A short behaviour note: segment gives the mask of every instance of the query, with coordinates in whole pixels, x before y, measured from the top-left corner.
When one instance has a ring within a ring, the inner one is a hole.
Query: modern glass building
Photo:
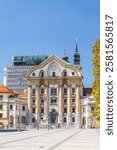
[[[29,68],[30,69],[34,66],[38,65],[46,59],[49,57],[45,55],[34,55],[32,56],[13,56],[12,59],[12,66],[10,67],[5,67],[4,70],[4,85],[8,87],[9,89],[13,90],[17,90],[21,93],[24,93],[24,90],[27,89],[27,79],[25,77],[28,70],[29,72]]]

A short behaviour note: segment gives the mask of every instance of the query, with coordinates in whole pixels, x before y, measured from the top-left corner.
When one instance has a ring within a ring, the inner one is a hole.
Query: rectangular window
[[[72,113],[75,113],[75,108],[72,108]]]
[[[4,117],[3,116],[2,112],[1,114],[0,112],[0,118]]]
[[[32,102],[32,104],[35,104],[35,99],[33,99]]]
[[[51,99],[51,104],[57,104],[57,100],[55,99]]]
[[[3,100],[3,95],[0,95],[0,100]]]
[[[41,100],[41,104],[44,104],[44,100],[42,98]]]
[[[41,108],[41,113],[44,113],[44,108]]]
[[[72,104],[75,104],[75,99],[72,99]]]
[[[64,95],[67,95],[67,88],[64,88]]]
[[[32,113],[35,113],[35,108],[33,108],[32,111]]]
[[[67,99],[64,99],[64,103],[66,106],[67,102]]]
[[[41,95],[44,95],[44,89],[41,89]]]
[[[55,88],[51,88],[51,95],[57,95],[57,89]]]
[[[64,113],[67,113],[67,108],[64,108]]]
[[[4,109],[3,108],[3,105],[0,105],[0,110]]]
[[[10,105],[10,110],[14,109],[13,108],[13,105]]]
[[[24,111],[25,110],[25,106],[22,106],[22,110]]]
[[[32,94],[34,97],[35,93],[35,89],[32,89]]]
[[[75,88],[72,88],[72,95],[75,95]]]

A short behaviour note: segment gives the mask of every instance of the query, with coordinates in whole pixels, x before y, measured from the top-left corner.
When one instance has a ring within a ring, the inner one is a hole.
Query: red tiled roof
[[[18,90],[12,90],[14,94],[19,94]]]
[[[90,95],[91,95],[92,91],[92,88],[83,88],[83,96]]]
[[[23,98],[28,98],[28,90],[26,90],[22,95]]]
[[[0,93],[10,93],[14,94],[13,91],[6,87],[5,85],[1,84],[0,85]]]

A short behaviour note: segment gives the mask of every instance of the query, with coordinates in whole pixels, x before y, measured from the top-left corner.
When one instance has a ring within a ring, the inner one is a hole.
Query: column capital
[[[39,88],[40,86],[40,84],[36,84],[36,88]]]
[[[59,80],[58,84],[59,86],[63,86],[63,81],[61,80]]]

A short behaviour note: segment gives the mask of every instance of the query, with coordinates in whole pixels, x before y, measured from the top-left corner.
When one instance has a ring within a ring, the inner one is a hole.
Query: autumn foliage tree
[[[93,48],[92,49],[93,54],[92,61],[94,67],[93,68],[93,72],[94,80],[92,84],[92,94],[94,97],[95,101],[94,105],[94,109],[93,113],[94,117],[97,117],[95,118],[100,119],[100,41],[98,38],[94,44]]]

